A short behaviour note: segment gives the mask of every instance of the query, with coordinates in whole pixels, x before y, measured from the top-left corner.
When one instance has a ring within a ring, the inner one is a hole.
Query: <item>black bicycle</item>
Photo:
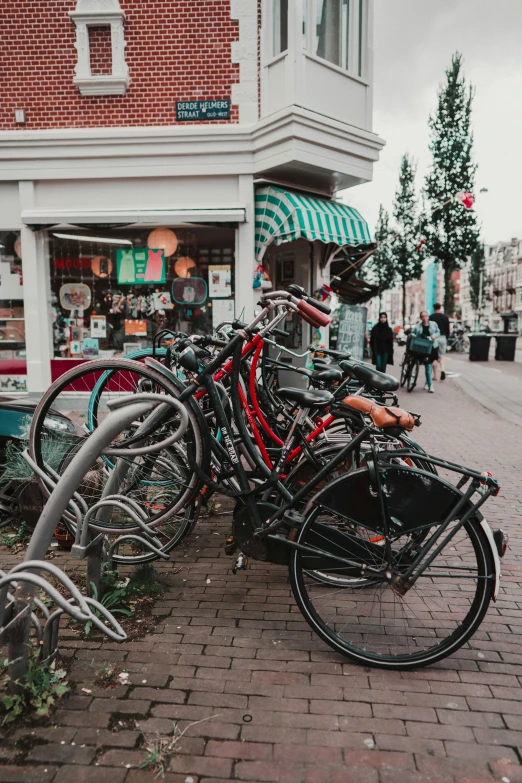
[[[402,387],[406,386],[408,392],[412,392],[416,386],[418,378],[421,361],[419,355],[406,349],[401,366],[400,385]]]

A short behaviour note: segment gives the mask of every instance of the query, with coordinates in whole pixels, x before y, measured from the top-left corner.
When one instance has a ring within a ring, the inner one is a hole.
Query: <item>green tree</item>
[[[379,312],[381,308],[382,293],[390,288],[394,283],[396,276],[392,251],[390,240],[392,233],[389,226],[389,214],[381,204],[379,208],[379,213],[375,231],[375,240],[378,246],[377,250],[371,257],[367,266],[365,277],[370,282],[378,286],[379,306]]]
[[[485,283],[484,279],[485,269],[485,256],[483,244],[480,244],[472,251],[470,261],[468,277],[470,292],[470,299],[473,310],[478,311],[482,310],[484,299],[484,293]]]
[[[452,315],[455,306],[451,278],[452,272],[462,267],[479,243],[479,233],[475,211],[467,209],[453,197],[460,191],[473,192],[476,169],[472,156],[473,138],[471,123],[471,115],[474,92],[473,87],[467,83],[462,71],[462,56],[458,52],[453,55],[450,68],[446,72],[446,82],[439,88],[436,113],[428,119],[431,135],[430,149],[433,162],[425,181],[425,194],[431,206],[431,212],[426,227],[427,251],[443,265],[445,286],[444,305],[446,313]]]
[[[420,278],[423,270],[422,256],[417,250],[419,239],[418,233],[417,202],[415,190],[416,166],[406,153],[401,160],[398,188],[395,193],[393,208],[393,215],[397,225],[397,232],[391,244],[393,265],[396,277],[400,280],[402,288],[402,320],[405,325],[406,305],[406,283],[411,280]]]

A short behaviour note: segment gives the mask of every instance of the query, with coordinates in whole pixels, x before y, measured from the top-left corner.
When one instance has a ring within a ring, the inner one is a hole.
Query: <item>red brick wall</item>
[[[131,83],[125,96],[82,97],[73,83],[76,62],[75,27],[67,13],[76,7],[76,0],[3,0],[0,45],[0,130],[106,126],[166,125],[175,124],[175,105],[177,100],[214,99],[231,98],[231,84],[239,82],[239,66],[231,64],[231,42],[238,39],[238,22],[230,19],[230,0],[119,0],[126,15],[126,56]],[[14,109],[25,109],[27,121],[23,127],[14,124]],[[96,67],[104,67],[103,45],[95,51]],[[238,108],[232,106],[232,122],[238,122]]]
[[[112,72],[112,52],[111,31],[110,26],[102,26],[98,27],[88,27],[89,39],[90,61],[91,75],[110,75]]]

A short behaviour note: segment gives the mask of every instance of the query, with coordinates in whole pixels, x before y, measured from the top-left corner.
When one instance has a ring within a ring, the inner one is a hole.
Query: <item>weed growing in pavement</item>
[[[49,714],[51,708],[59,698],[70,690],[65,679],[67,672],[63,669],[57,669],[54,661],[50,664],[41,664],[39,657],[39,649],[31,650],[28,662],[27,672],[23,678],[17,680],[13,683],[23,688],[20,694],[5,693],[1,700],[5,713],[2,721],[2,725],[11,723],[20,715],[30,709],[35,710],[36,716],[45,716]],[[6,691],[12,679],[6,674],[2,680],[2,686]],[[2,669],[6,668],[9,660],[4,660],[0,665]]]
[[[155,778],[163,777],[170,760],[177,750],[177,744],[186,732],[193,726],[212,719],[220,717],[220,715],[213,715],[206,718],[188,724],[183,731],[180,731],[177,723],[173,723],[173,731],[172,736],[161,737],[159,734],[152,738],[145,738],[144,748],[146,752],[145,758],[139,766],[140,769],[148,769],[155,773]]]
[[[132,616],[133,610],[126,605],[128,602],[128,597],[124,588],[117,588],[104,593],[100,601],[103,606],[114,615],[118,614],[125,616]],[[90,619],[85,625],[84,633],[87,638],[92,628],[93,623]],[[98,594],[95,584],[91,582],[92,597],[98,601]],[[103,615],[97,610],[93,608],[93,613],[102,620],[104,619]]]

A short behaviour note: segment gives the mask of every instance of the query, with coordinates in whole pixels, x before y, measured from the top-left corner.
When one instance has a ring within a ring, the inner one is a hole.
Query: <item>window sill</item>
[[[130,82],[129,77],[99,76],[90,76],[92,77],[75,78],[74,83],[78,88],[82,96],[105,96],[109,95],[120,96],[124,95]]]
[[[369,82],[358,76],[323,58],[305,51],[304,53],[305,57],[317,63],[349,78],[367,87],[370,86]]]
[[[266,63],[266,67],[272,66],[273,65],[281,61],[287,57],[288,53],[288,49],[274,56]]]

